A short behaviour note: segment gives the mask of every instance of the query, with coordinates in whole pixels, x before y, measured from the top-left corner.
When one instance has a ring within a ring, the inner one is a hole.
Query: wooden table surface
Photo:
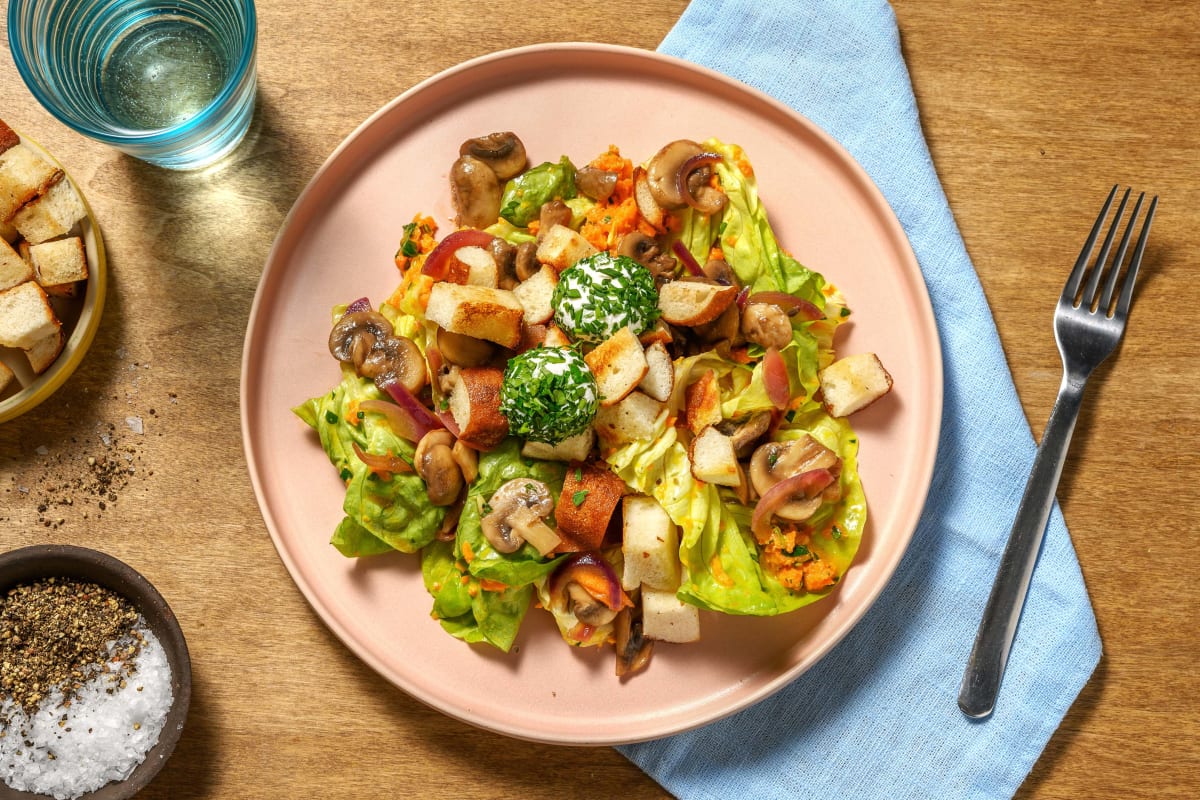
[[[190,721],[174,756],[145,798],[425,797],[660,797],[663,790],[612,749],[574,749],[523,743],[476,731],[423,706],[375,675],[328,631],[297,591],[271,544],[252,493],[242,449],[238,402],[241,349],[249,309],[269,247],[295,197],[333,148],[370,113],[414,83],[463,60],[504,47],[573,38],[654,49],[684,9],[685,0],[556,4],[439,2],[260,0],[259,103],[250,136],[229,166],[209,174],[177,174],[151,168],[68,131],[34,103],[8,57],[0,65],[0,116],[56,153],[81,185],[101,223],[110,259],[110,295],[96,342],[80,369],[50,402],[0,428],[0,549],[52,541],[99,547],[137,566],[169,600],[188,634],[196,681]],[[1058,491],[1099,621],[1105,657],[1017,795],[1022,798],[1200,797],[1197,616],[1200,513],[1196,490],[1200,319],[1200,106],[1200,6],[1192,2],[897,1],[894,6],[931,153],[993,310],[1026,414],[1039,435],[1061,376],[1049,320],[1062,277],[1104,192],[1118,180],[1160,194],[1160,204],[1126,343],[1094,379]],[[100,481],[88,458],[127,458],[134,470],[113,483],[102,510]],[[145,422],[140,436],[125,423],[130,416]]]

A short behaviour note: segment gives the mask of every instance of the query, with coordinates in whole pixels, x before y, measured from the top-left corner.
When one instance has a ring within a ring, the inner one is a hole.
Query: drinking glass
[[[232,151],[244,137],[253,113],[256,85],[256,15],[253,0],[9,0],[8,33],[11,53],[19,72],[36,99],[58,119],[76,131],[150,163],[173,169],[197,169],[214,163]]]

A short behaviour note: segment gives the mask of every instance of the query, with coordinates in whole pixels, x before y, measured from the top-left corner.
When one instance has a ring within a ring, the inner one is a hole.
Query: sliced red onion
[[[735,302],[737,305],[739,310],[744,310],[748,302],[749,292],[749,287],[743,287],[738,293],[735,298]]]
[[[710,215],[718,212],[724,207],[725,199],[724,194],[710,187],[705,187],[709,190],[698,192],[699,196],[693,195],[688,186],[688,177],[699,168],[719,162],[723,159],[719,154],[711,152],[701,152],[689,158],[683,162],[677,175],[678,191],[689,206],[703,214]]]
[[[443,280],[446,276],[451,257],[460,247],[471,246],[487,247],[495,237],[481,230],[468,228],[452,232],[439,242],[429,254],[422,266],[421,273],[437,280]]]
[[[806,300],[784,292],[767,291],[753,294],[748,298],[747,303],[760,303],[777,305],[789,315],[807,321],[812,321],[824,318],[824,313],[814,304]]]
[[[364,451],[357,442],[352,442],[352,448],[358,458],[373,472],[377,474],[408,473],[413,472],[413,466],[398,456],[370,454]]]
[[[415,395],[400,384],[395,382],[387,384],[386,389],[388,393],[395,402],[398,411],[402,414],[407,416],[410,421],[408,429],[416,437],[410,440],[417,443],[426,433],[437,428],[443,427],[438,418],[427,408],[420,401]],[[398,435],[405,435],[397,431]]]
[[[348,305],[344,313],[345,314],[357,313],[359,312],[372,310],[370,302],[367,297],[361,297]]]
[[[681,240],[676,239],[672,244],[672,251],[680,260],[691,275],[696,276],[704,276],[703,268],[701,266]]]
[[[770,522],[776,510],[792,500],[794,496],[801,495],[807,498],[813,498],[836,479],[829,469],[815,469],[786,478],[773,486],[761,496],[752,514],[751,527],[756,539],[761,542],[769,540],[771,534]]]
[[[764,385],[768,397],[776,408],[781,411],[786,408],[790,399],[790,383],[785,361],[776,347],[769,347],[765,352],[762,360]]]
[[[569,583],[577,583],[594,598],[612,610],[619,610],[630,602],[623,592],[619,580],[610,564],[599,555],[589,552],[576,554],[566,559],[551,576],[549,589],[556,598],[562,598]]]

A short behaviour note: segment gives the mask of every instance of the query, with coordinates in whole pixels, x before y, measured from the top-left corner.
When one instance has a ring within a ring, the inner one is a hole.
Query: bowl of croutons
[[[94,337],[101,316],[106,285],[104,248],[99,228],[83,195],[61,165],[44,149],[0,120],[0,424],[32,409],[56,391],[81,362]]]

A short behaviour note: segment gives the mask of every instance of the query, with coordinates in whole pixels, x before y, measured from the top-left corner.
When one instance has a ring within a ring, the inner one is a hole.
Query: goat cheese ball
[[[658,318],[658,297],[653,277],[647,268],[627,256],[599,253],[584,258],[562,272],[552,297],[555,323],[574,340],[598,345],[623,328],[631,327],[636,335],[651,327]]]
[[[529,440],[555,445],[586,430],[593,420],[599,405],[599,392],[595,379],[583,358],[576,350],[568,347],[539,347],[520,354],[510,360],[504,374],[500,395],[500,410],[508,420],[510,433]]]

